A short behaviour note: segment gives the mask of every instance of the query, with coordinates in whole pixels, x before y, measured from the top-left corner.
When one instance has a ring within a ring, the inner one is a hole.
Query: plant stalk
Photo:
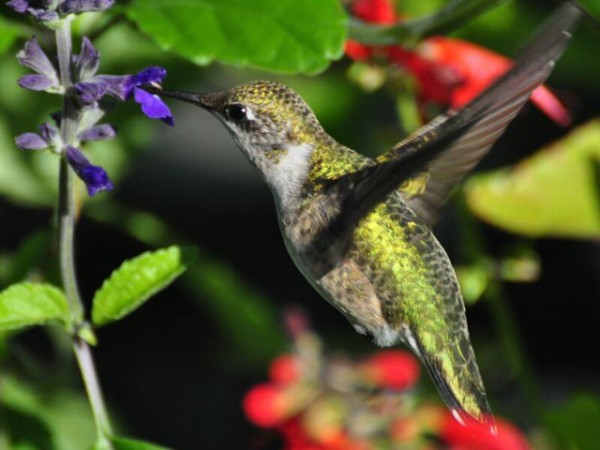
[[[75,221],[75,197],[73,173],[64,155],[66,149],[63,147],[59,165],[58,231],[60,271],[64,289],[74,324],[72,339],[74,352],[79,366],[92,411],[97,430],[98,438],[103,441],[110,435],[111,429],[109,420],[90,347],[77,333],[83,327],[87,325],[84,316],[84,306],[79,292],[75,268],[74,247]],[[65,147],[76,143],[76,136],[78,124],[78,109],[70,93],[70,89],[73,84],[71,72],[72,42],[70,20],[66,19],[56,30],[56,39],[61,83],[64,89],[64,96],[61,126],[61,136]]]

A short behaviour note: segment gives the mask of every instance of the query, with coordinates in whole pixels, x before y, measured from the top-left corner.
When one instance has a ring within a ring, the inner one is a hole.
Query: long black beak
[[[209,100],[211,94],[197,93],[186,92],[180,91],[175,91],[165,90],[158,88],[150,86],[146,86],[142,88],[150,93],[163,97],[173,98],[190,103],[205,109],[210,109],[211,106]]]

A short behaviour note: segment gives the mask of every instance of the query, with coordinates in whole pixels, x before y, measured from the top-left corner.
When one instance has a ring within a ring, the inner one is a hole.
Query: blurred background
[[[83,297],[87,300],[116,266],[143,251],[172,243],[198,246],[201,257],[185,276],[130,317],[100,331],[95,353],[99,374],[109,407],[120,427],[132,435],[182,450],[204,448],[265,448],[257,444],[258,431],[242,415],[241,400],[248,388],[265,379],[268,362],[291,347],[281,319],[285,307],[298,306],[305,311],[327,354],[343,354],[357,359],[377,350],[312,290],[292,263],[282,243],[270,192],[214,117],[190,105],[172,104],[176,126],[170,129],[134,113],[135,105],[125,103],[107,117],[120,128],[118,140],[90,145],[89,157],[107,169],[117,189],[89,200],[80,189],[81,211],[77,231],[77,264]],[[458,270],[465,293],[471,336],[494,411],[528,431],[540,426],[540,410],[556,419],[575,402],[575,413],[591,423],[600,415],[600,361],[596,347],[600,308],[600,99],[598,33],[583,25],[548,83],[570,110],[574,125],[561,128],[529,103],[468,181],[451,198],[435,231]],[[410,92],[405,71],[342,59],[318,76],[287,76],[218,64],[200,68],[162,51],[124,20],[94,39],[102,55],[102,73],[133,73],[153,63],[168,68],[166,88],[197,91],[217,90],[255,79],[274,79],[295,88],[313,108],[326,130],[342,143],[367,155],[380,155],[411,130]],[[14,81],[26,71],[13,59],[20,42],[0,55],[0,287],[27,277],[58,282],[51,228],[56,191],[57,159],[51,154],[26,154],[15,149],[13,136],[33,129],[57,108],[56,98],[19,89]],[[68,341],[56,331],[38,328],[0,340],[0,372],[5,394],[37,406],[67,434],[85,436],[93,429]],[[510,2],[478,18],[454,35],[511,56],[550,11],[546,1]],[[436,9],[440,1],[406,1],[398,9],[410,16]],[[437,395],[424,376],[419,388],[425,397],[437,400]],[[41,44],[50,43],[50,35],[38,34]],[[82,34],[91,24],[79,22]],[[36,426],[23,418],[19,426]]]

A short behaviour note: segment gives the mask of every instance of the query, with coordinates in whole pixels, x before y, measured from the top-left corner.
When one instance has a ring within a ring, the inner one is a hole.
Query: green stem
[[[510,0],[449,0],[446,5],[430,15],[420,18],[404,20],[393,25],[385,26],[369,24],[358,20],[350,20],[349,25],[349,33],[351,38],[366,44],[379,45],[392,45],[401,42],[414,42],[424,37],[436,34],[446,34],[460,27],[486,11]]]
[[[78,364],[80,368],[87,393],[93,413],[98,436],[100,438],[108,436],[112,433],[110,423],[96,371],[92,353],[88,344],[76,336],[73,343],[74,349]]]
[[[77,335],[80,329],[88,326],[84,318],[84,306],[79,293],[75,268],[74,247],[75,221],[75,210],[73,174],[64,155],[67,149],[63,148],[59,166],[58,230],[60,271],[65,292],[73,320],[74,325],[73,336],[73,347],[90,403],[96,426],[99,440],[106,441],[106,437],[112,433],[93,359],[89,345]],[[71,64],[72,48],[70,20],[66,19],[56,31],[56,38],[61,82],[65,90],[61,126],[61,136],[65,147],[75,144],[78,124],[78,109],[70,93],[72,85]]]

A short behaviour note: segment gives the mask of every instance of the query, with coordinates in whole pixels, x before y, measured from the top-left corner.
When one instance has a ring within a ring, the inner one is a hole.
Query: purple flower
[[[53,65],[38,43],[37,39],[34,37],[26,42],[24,47],[17,55],[17,59],[20,64],[33,70],[37,75],[32,74],[21,77],[18,82],[19,85],[27,89],[36,90],[57,91],[61,88],[56,71]]]
[[[29,3],[25,0],[11,0],[5,5],[11,8],[15,11],[19,13],[25,13],[29,7]]]
[[[75,89],[81,102],[86,105],[99,101],[105,94],[109,94],[121,100],[134,99],[141,107],[143,113],[148,117],[154,119],[159,119],[171,126],[175,125],[171,111],[159,96],[147,92],[140,87],[150,85],[159,85],[166,76],[166,69],[156,66],[150,66],[133,75],[120,76],[108,75],[99,75],[86,78],[75,84]],[[81,62],[84,49],[78,58]],[[88,49],[89,55],[94,53]],[[90,42],[89,46],[93,49]],[[88,70],[87,74],[92,73]]]
[[[175,126],[172,114],[168,107],[158,95],[148,93],[139,87],[150,85],[160,85],[166,76],[166,69],[156,66],[150,66],[130,77],[125,84],[125,97],[129,98],[133,97],[136,102],[141,105],[142,112],[148,117],[152,119],[159,119],[171,126]]]
[[[78,13],[94,11],[103,11],[113,6],[115,0],[65,0],[61,2],[59,9],[63,14]]]
[[[104,140],[111,139],[116,136],[116,131],[112,125],[108,124],[101,124],[89,128],[83,131],[78,134],[78,138],[82,141],[91,141]]]
[[[63,16],[70,14],[75,14],[92,11],[102,11],[108,9],[113,6],[115,0],[11,0],[6,5],[21,14],[28,13],[40,22],[56,22]]]
[[[135,102],[141,105],[142,112],[148,117],[152,119],[159,119],[171,126],[174,126],[174,120],[171,111],[158,95],[152,94],[144,90],[137,87],[133,88]]]
[[[86,185],[89,195],[93,196],[99,192],[112,190],[114,187],[106,172],[102,167],[92,165],[78,148],[70,146],[66,146],[66,155],[67,161],[79,177]]]
[[[107,93],[107,89],[105,85],[101,83],[93,82],[81,82],[75,84],[74,88],[77,95],[78,100],[84,105],[91,105],[99,100]]]
[[[33,133],[25,133],[16,137],[15,140],[17,147],[22,150],[43,150],[49,147],[48,146],[47,142],[41,137],[37,134]]]
[[[53,125],[47,122],[46,122],[39,127],[40,132],[39,134],[33,133],[25,133],[16,137],[15,140],[17,147],[22,150],[43,150],[52,147],[56,148],[60,147],[62,141],[59,134],[59,130]]]
[[[98,51],[87,37],[83,37],[80,53],[79,55],[74,57],[75,72],[78,80],[83,81],[90,79],[95,75],[98,69],[100,61],[100,55]]]

